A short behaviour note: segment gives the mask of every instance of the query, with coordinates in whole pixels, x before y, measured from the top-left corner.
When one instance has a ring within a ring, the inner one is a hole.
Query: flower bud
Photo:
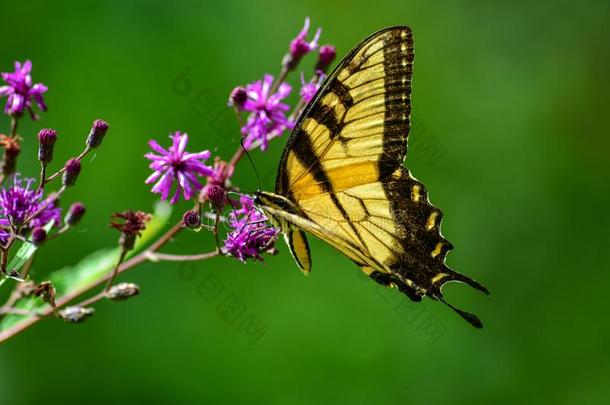
[[[67,225],[71,226],[75,226],[79,223],[86,211],[85,205],[80,202],[76,202],[71,205],[66,215],[64,220]]]
[[[70,306],[62,310],[58,313],[61,319],[62,319],[66,322],[71,323],[79,323],[84,321],[94,314],[95,310],[92,308],[84,308],[76,306]]]
[[[98,119],[94,121],[86,142],[87,146],[90,148],[96,148],[101,145],[103,138],[104,138],[109,127],[107,123],[104,120]]]
[[[288,70],[294,70],[304,55],[313,51],[318,47],[318,42],[321,32],[319,27],[312,40],[308,42],[306,38],[308,34],[310,22],[308,17],[306,18],[304,26],[297,36],[290,42],[289,51],[285,56],[282,63]]]
[[[247,100],[247,93],[245,88],[240,86],[238,86],[232,90],[229,100],[229,105],[241,109]]]
[[[53,156],[54,146],[57,139],[57,131],[50,129],[41,129],[38,134],[39,143],[38,156],[39,161],[44,164],[48,164],[53,160]]]
[[[41,246],[45,241],[47,237],[47,233],[46,230],[40,227],[37,227],[32,230],[31,238],[33,244],[37,247]]]
[[[334,46],[330,45],[322,45],[319,50],[319,57],[315,69],[325,72],[329,65],[332,63],[336,56],[336,50]]]
[[[127,299],[131,297],[139,295],[140,291],[139,286],[133,283],[120,283],[110,288],[107,294],[107,298],[118,301]]]
[[[183,218],[183,222],[186,227],[193,229],[198,229],[201,225],[201,219],[199,215],[196,211],[192,210],[189,210],[184,213]]]
[[[223,187],[216,184],[208,184],[206,187],[206,196],[209,201],[214,209],[218,211],[222,210],[225,202],[225,190]]]
[[[62,179],[63,185],[70,186],[74,185],[77,179],[81,169],[81,165],[79,159],[73,158],[67,161],[64,167],[64,171]]]

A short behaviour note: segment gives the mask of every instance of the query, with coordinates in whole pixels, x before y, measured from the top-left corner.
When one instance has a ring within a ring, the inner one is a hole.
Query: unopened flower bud
[[[245,88],[240,86],[238,86],[232,90],[229,100],[229,105],[241,109],[247,100],[247,93]]]
[[[67,307],[58,313],[61,319],[62,319],[66,322],[71,323],[79,323],[84,321],[94,314],[95,310],[89,307],[85,308],[76,306],[70,306],[72,307]]]
[[[201,225],[201,219],[199,215],[196,211],[192,210],[189,210],[184,213],[183,218],[183,222],[185,226],[189,228],[196,229],[200,227]]]
[[[225,202],[225,190],[222,186],[215,184],[208,184],[206,187],[206,196],[215,210],[222,210]]]
[[[120,283],[110,288],[110,289],[107,293],[107,298],[118,301],[127,299],[131,297],[139,295],[140,291],[139,286],[133,283]]]
[[[44,164],[48,164],[53,160],[53,156],[54,146],[57,139],[57,131],[50,129],[41,129],[38,134],[39,143],[38,156],[39,161]]]
[[[90,148],[97,148],[102,142],[103,138],[104,138],[109,127],[106,121],[99,119],[94,121],[86,142],[87,146]]]
[[[322,45],[319,50],[319,57],[315,69],[325,72],[330,64],[332,63],[336,56],[336,50],[334,46],[330,45]]]
[[[47,237],[47,233],[46,230],[40,227],[37,227],[32,230],[31,238],[33,244],[37,247],[41,246],[45,241]]]
[[[319,27],[313,38],[309,43],[305,38],[309,32],[309,16],[305,20],[305,24],[302,29],[296,37],[296,38],[291,41],[290,44],[289,52],[292,57],[292,61],[298,62],[304,55],[312,51],[317,48],[318,44],[318,40],[322,31]]]
[[[71,205],[66,215],[64,220],[67,225],[71,226],[75,226],[79,223],[86,211],[85,207],[81,202],[76,202]]]
[[[73,158],[67,161],[64,167],[64,171],[62,179],[63,185],[70,186],[74,185],[77,179],[81,169],[81,165],[79,159]]]

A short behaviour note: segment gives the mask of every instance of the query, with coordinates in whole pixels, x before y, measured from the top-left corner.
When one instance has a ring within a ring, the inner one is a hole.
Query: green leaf
[[[37,249],[37,247],[32,243],[28,242],[24,242],[13,258],[9,263],[7,267],[8,271],[20,270],[26,262],[30,259]],[[51,221],[44,226],[44,229],[47,233],[51,230],[55,222]]]
[[[47,279],[51,281],[55,287],[57,298],[71,293],[103,277],[113,269],[119,257],[120,249],[116,247],[102,249],[88,255],[76,265],[65,267],[50,274]],[[156,204],[152,220],[147,225],[146,229],[138,240],[134,249],[129,253],[128,257],[135,255],[152,241],[166,225],[171,213],[171,206],[165,202],[160,202]],[[15,307],[28,310],[43,309],[46,304],[39,299],[33,297],[19,301]],[[0,323],[0,331],[5,330],[27,319],[27,317],[9,314]]]

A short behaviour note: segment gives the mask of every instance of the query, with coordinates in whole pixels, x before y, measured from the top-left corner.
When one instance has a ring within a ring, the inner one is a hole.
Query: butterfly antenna
[[[249,154],[248,150],[245,148],[244,143],[244,137],[240,138],[240,143],[243,150],[246,156],[250,162],[253,168],[257,178],[258,186],[258,190],[262,190],[262,188],[260,176],[256,167],[252,159]]]

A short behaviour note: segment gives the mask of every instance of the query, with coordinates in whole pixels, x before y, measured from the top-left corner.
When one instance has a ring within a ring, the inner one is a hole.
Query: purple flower
[[[19,175],[15,175],[12,187],[0,189],[0,226],[18,228],[22,226],[28,218],[35,214],[37,215],[28,223],[30,228],[43,227],[51,221],[55,221],[55,225],[61,224],[61,209],[55,205],[54,201],[43,199],[42,191],[30,188],[35,179],[25,179],[25,188]],[[0,233],[0,240],[2,236]]]
[[[234,230],[230,232],[224,242],[224,248],[225,252],[243,262],[250,258],[256,260],[263,260],[261,253],[273,253],[279,230],[268,225],[266,217],[254,207],[253,199],[248,196],[242,196],[240,199],[241,208],[233,212],[229,217],[229,225]]]
[[[234,88],[231,93],[229,99],[228,105],[230,106],[234,106],[237,108],[241,109],[248,98],[246,89],[241,86],[237,86],[239,87]]]
[[[320,87],[321,84],[325,76],[322,72],[319,76],[314,77],[310,82],[305,82],[304,76],[301,72],[301,80],[302,86],[300,91],[300,95],[303,100],[307,103],[311,101]]]
[[[0,97],[8,96],[4,111],[10,115],[21,117],[26,108],[34,121],[39,118],[33,111],[33,101],[37,104],[40,110],[46,111],[47,107],[43,99],[42,94],[47,91],[47,87],[43,83],[32,84],[32,79],[30,74],[32,66],[31,61],[27,60],[22,64],[19,62],[15,62],[15,72],[11,73],[6,72],[2,73],[2,79],[8,84],[0,88]]]
[[[2,245],[6,245],[11,235],[10,226],[10,224],[8,220],[4,218],[0,218],[0,242]]]
[[[281,135],[286,128],[291,129],[294,124],[285,116],[285,112],[291,108],[280,101],[291,93],[291,87],[288,83],[283,83],[279,85],[277,92],[270,94],[271,87],[274,79],[272,75],[266,74],[263,79],[250,84],[246,88],[248,98],[243,105],[243,110],[251,112],[246,124],[241,130],[242,134],[245,136],[244,145],[246,149],[250,150],[260,145],[261,150],[267,150],[268,142],[272,137]]]
[[[213,169],[213,173],[210,177],[209,175],[207,180],[208,184],[213,184],[218,185],[222,187],[226,187],[227,180],[229,180],[233,174],[234,170],[234,166],[229,164],[218,157],[216,157],[214,162]]]
[[[306,54],[314,50],[318,47],[318,42],[321,32],[321,28],[318,28],[311,42],[307,42],[305,39],[308,34],[310,23],[309,17],[306,17],[303,29],[299,33],[295,39],[291,41],[289,49],[290,53],[294,59],[298,60]]]
[[[169,137],[172,139],[172,144],[167,150],[162,147],[154,140],[149,141],[149,147],[159,154],[152,153],[148,153],[144,156],[153,162],[148,166],[155,172],[146,179],[145,184],[156,183],[152,188],[152,192],[161,194],[161,198],[167,200],[175,181],[176,185],[176,190],[170,202],[173,204],[177,202],[181,192],[186,201],[191,199],[195,193],[201,189],[203,185],[198,181],[198,176],[212,176],[214,173],[213,169],[205,165],[203,161],[207,159],[212,155],[208,150],[197,153],[189,153],[185,151],[188,141],[188,135],[177,131]]]
[[[317,70],[321,70],[325,72],[329,65],[332,63],[336,56],[336,50],[334,46],[330,45],[322,45],[319,50],[319,56],[318,61],[315,68]]]

